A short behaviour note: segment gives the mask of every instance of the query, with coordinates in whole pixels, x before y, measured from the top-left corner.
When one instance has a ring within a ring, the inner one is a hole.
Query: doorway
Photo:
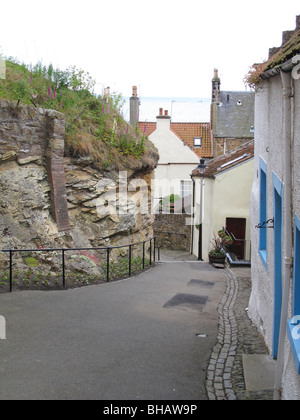
[[[230,251],[234,253],[239,260],[244,260],[245,256],[245,245],[246,223],[246,219],[244,218],[226,218],[226,229],[228,233],[232,236],[234,240],[232,245],[230,247]]]

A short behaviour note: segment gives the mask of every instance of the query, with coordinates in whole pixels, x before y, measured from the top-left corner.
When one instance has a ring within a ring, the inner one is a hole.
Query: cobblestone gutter
[[[219,332],[216,344],[213,349],[207,371],[207,376],[206,387],[209,400],[271,400],[273,397],[273,390],[252,391],[250,392],[246,390],[242,361],[242,354],[269,354],[263,339],[256,328],[248,317],[246,309],[248,305],[251,288],[251,278],[246,276],[238,277],[239,273],[235,274],[233,270],[226,268],[224,272],[227,279],[227,287],[219,306],[218,310],[219,314]]]

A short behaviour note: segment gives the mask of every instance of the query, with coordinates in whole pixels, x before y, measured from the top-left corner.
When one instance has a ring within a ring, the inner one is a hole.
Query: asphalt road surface
[[[225,291],[226,280],[222,270],[215,269],[206,263],[173,261],[160,264],[146,272],[132,278],[116,282],[63,291],[26,291],[0,295],[0,315],[6,318],[6,339],[0,340],[0,400],[206,400],[205,381],[207,364],[218,333],[218,304]]]

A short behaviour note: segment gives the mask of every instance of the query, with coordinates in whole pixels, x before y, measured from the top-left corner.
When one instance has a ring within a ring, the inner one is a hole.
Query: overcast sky
[[[168,97],[210,97],[211,82],[214,68],[218,68],[223,90],[245,90],[243,79],[252,63],[266,61],[269,47],[281,45],[282,31],[295,29],[296,15],[300,14],[299,0],[287,0],[283,2],[264,1],[222,0],[203,1],[199,0],[64,0],[20,0],[8,1],[1,1],[0,16],[0,53],[18,58],[28,64],[36,64],[39,60],[46,64],[51,63],[63,70],[72,64],[87,71],[97,82],[97,91],[101,93],[103,87],[110,86],[112,91],[120,93],[124,96],[131,96],[133,84],[137,86],[139,96]]]

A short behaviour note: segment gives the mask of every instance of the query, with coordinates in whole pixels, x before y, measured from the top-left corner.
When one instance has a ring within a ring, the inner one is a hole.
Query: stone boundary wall
[[[155,214],[155,221],[153,226],[155,235],[157,239],[157,245],[162,247],[171,249],[175,250],[190,251],[191,247],[191,226],[186,224],[186,220],[190,217],[185,214]]]

